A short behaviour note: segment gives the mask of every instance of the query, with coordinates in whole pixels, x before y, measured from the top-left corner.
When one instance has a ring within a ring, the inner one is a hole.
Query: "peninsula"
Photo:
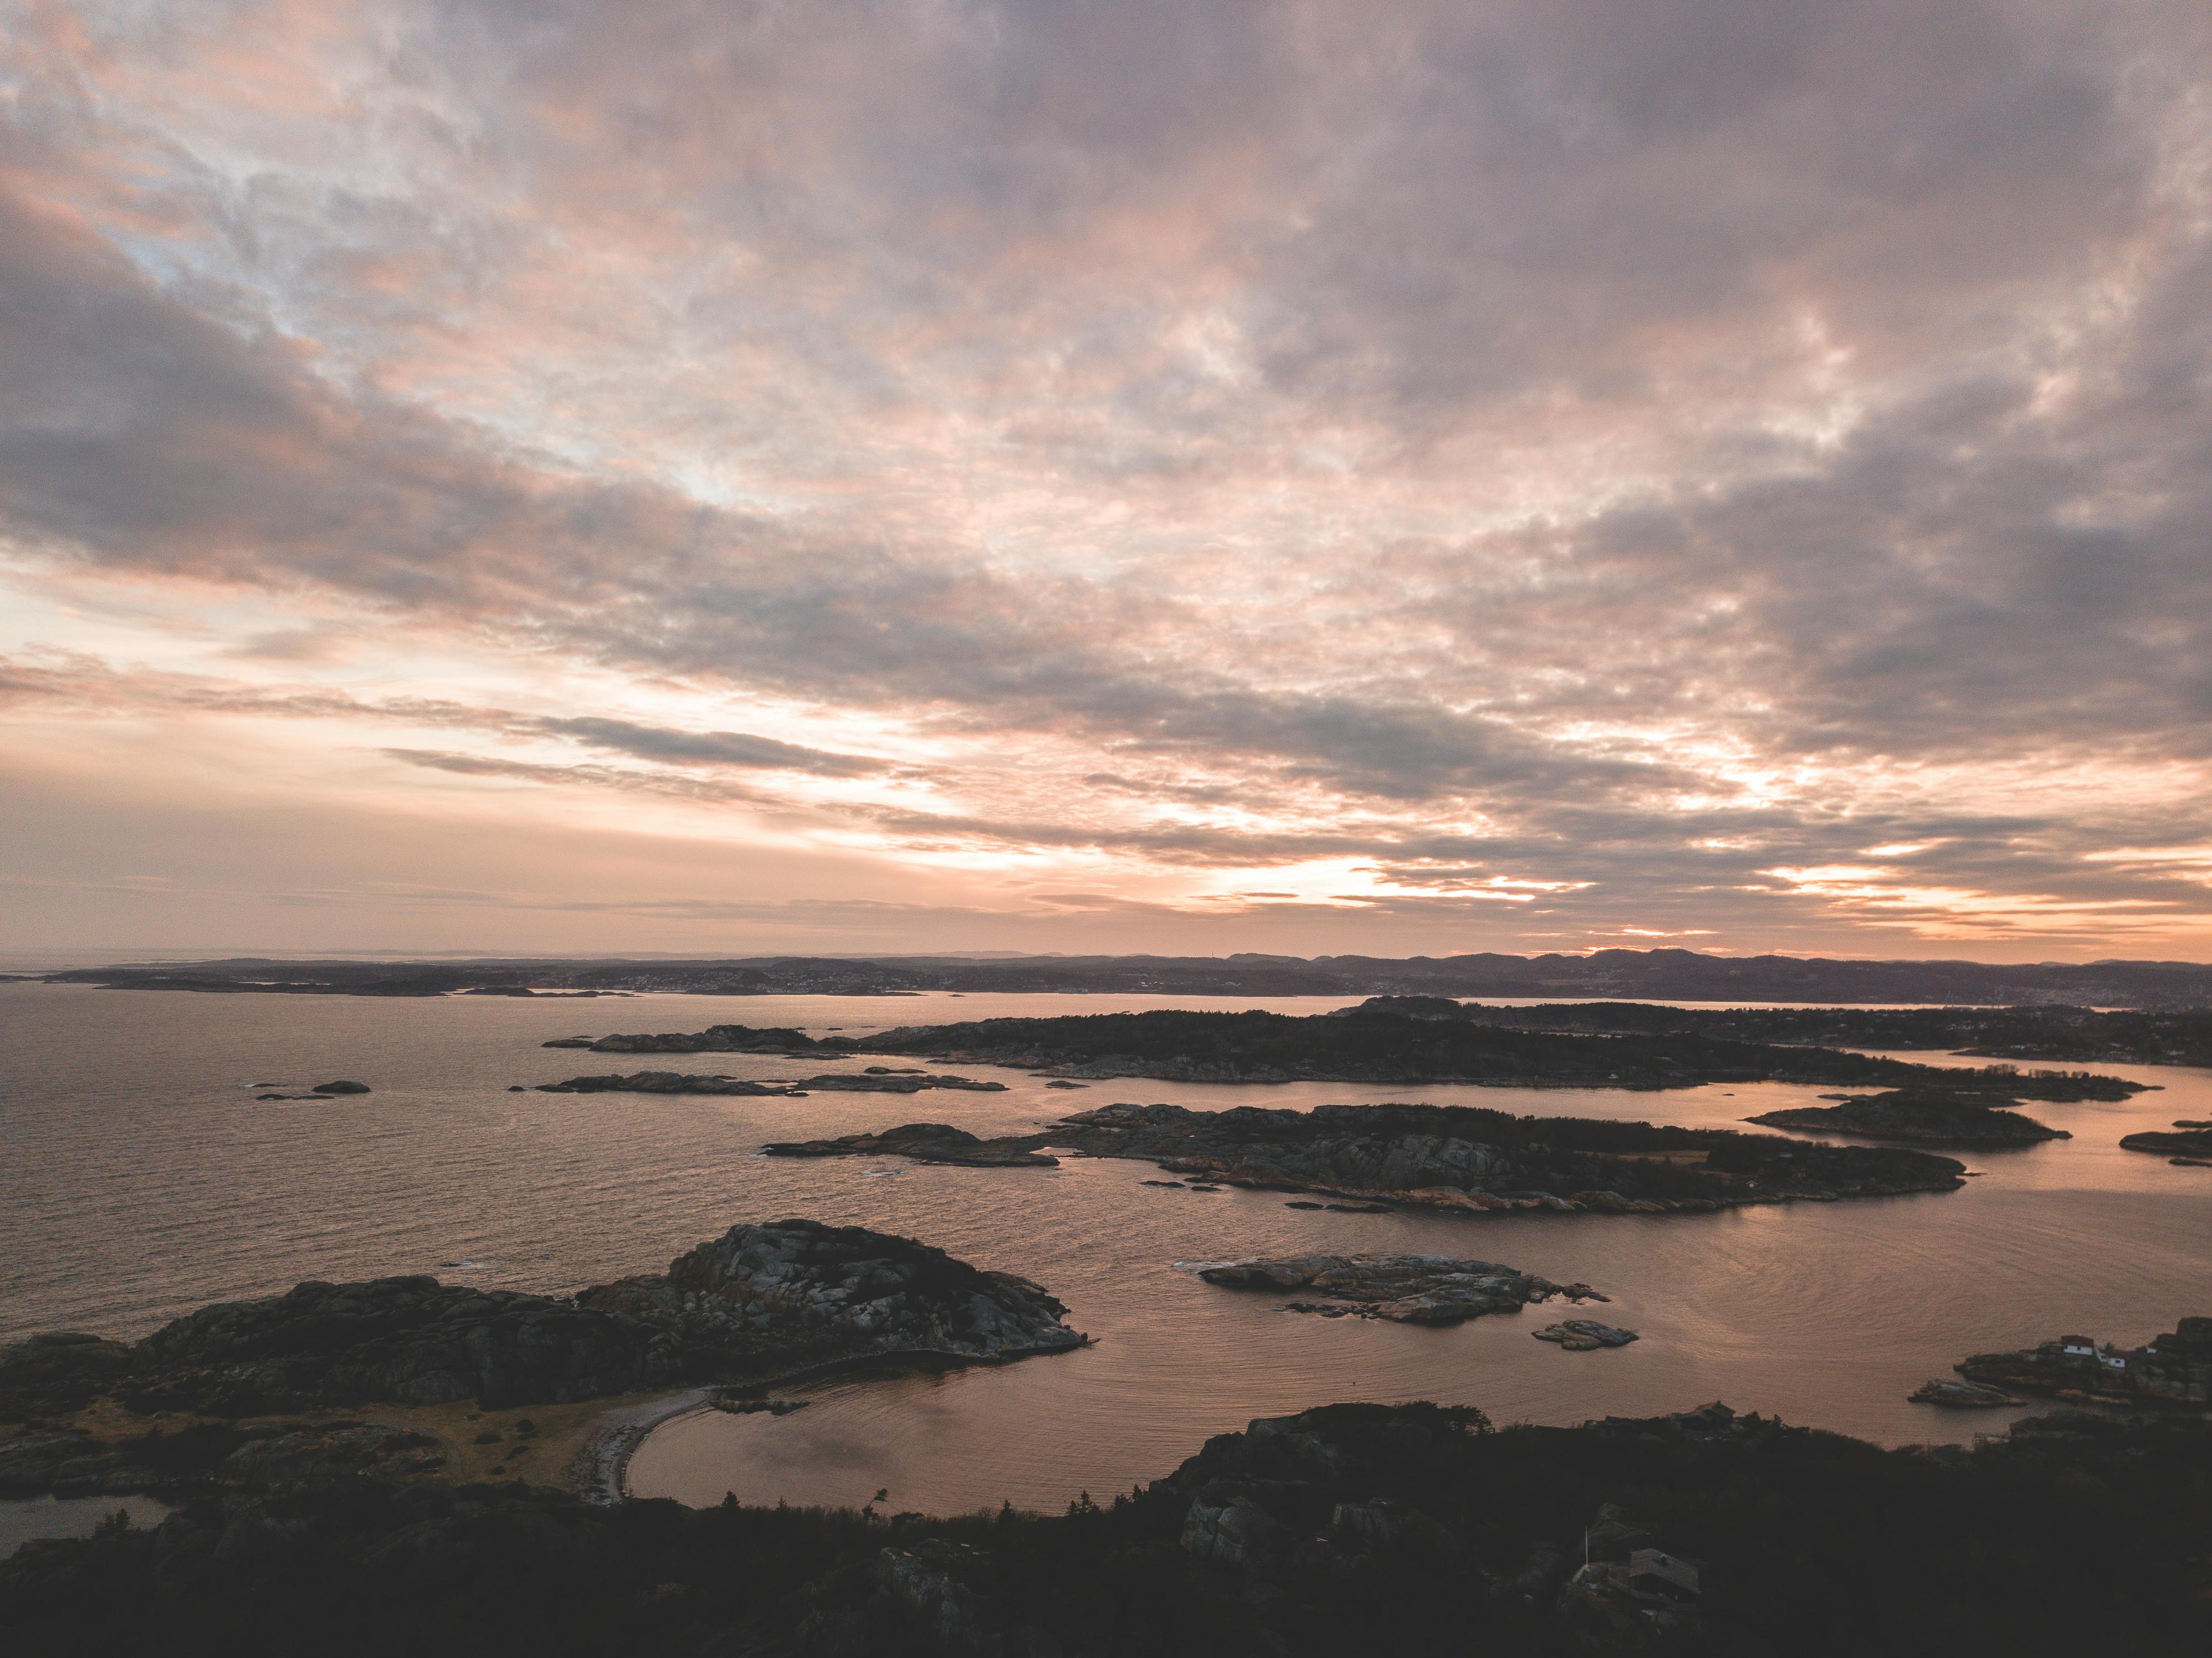
[[[491,1412],[720,1384],[757,1387],[795,1375],[895,1358],[949,1364],[1000,1362],[1081,1346],[1060,1302],[1026,1278],[978,1269],[911,1239],[794,1219],[735,1228],[673,1260],[665,1273],[629,1278],[562,1297],[453,1286],[418,1275],[347,1284],[307,1283],[280,1297],[208,1306],[131,1345],[75,1333],[37,1336],[0,1352],[0,1422],[27,1425],[0,1445],[0,1493],[161,1490],[222,1473],[233,1456],[308,1463],[393,1453],[411,1467],[427,1439],[392,1438],[406,1423],[331,1446],[328,1420],[263,1423],[251,1435],[222,1426],[245,1419],[468,1403]],[[197,1439],[179,1439],[179,1424],[200,1424]]]

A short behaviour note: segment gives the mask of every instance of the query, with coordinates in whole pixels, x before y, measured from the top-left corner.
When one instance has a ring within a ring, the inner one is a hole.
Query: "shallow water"
[[[860,1032],[899,1023],[1164,1005],[1326,1010],[1342,1000],[1063,996],[422,1000],[200,995],[0,984],[0,1338],[70,1327],[131,1338],[206,1301],[276,1292],[300,1280],[432,1271],[451,1280],[557,1291],[649,1268],[738,1222],[801,1215],[902,1232],[1048,1285],[1096,1345],[1005,1367],[817,1386],[795,1414],[685,1417],[655,1432],[631,1465],[632,1490],[695,1502],[860,1502],[887,1487],[893,1508],[1059,1507],[1084,1489],[1101,1496],[1168,1471],[1208,1435],[1327,1400],[1430,1398],[1480,1405],[1496,1419],[1560,1422],[1726,1401],[1891,1442],[1972,1437],[2013,1412],[1944,1413],[1903,1396],[1964,1355],[2076,1329],[2134,1344],[2212,1304],[2212,1173],[2117,1149],[2121,1134],[2212,1112],[2212,1072],[2111,1066],[2165,1088],[2123,1103],[2027,1107],[2075,1139],[1967,1158],[1984,1175],[1957,1193],[1691,1217],[1340,1215],[1285,1209],[1283,1194],[1148,1188],[1149,1164],[1072,1159],[1055,1170],[967,1170],[879,1160],[775,1161],[752,1155],[762,1140],[842,1133],[924,1118],[1002,1133],[1116,1099],[1299,1107],[1409,1096],[1520,1110],[1720,1125],[1825,1092],[1772,1084],[1668,1091],[1196,1085],[1124,1080],[1058,1091],[1023,1073],[964,1067],[1008,1083],[1007,1092],[738,1099],[509,1094],[506,1088],[606,1067],[609,1057],[538,1047],[553,1035],[698,1028],[720,1020]],[[1212,1289],[1179,1264],[1256,1253],[1422,1248],[1505,1261],[1562,1281],[1582,1278],[1616,1297],[1596,1314],[1642,1333],[1628,1349],[1575,1355],[1528,1339],[1547,1309],[1435,1331],[1285,1314],[1275,1297]],[[246,1083],[309,1084],[356,1077],[376,1092],[350,1102],[258,1104]],[[718,1054],[698,1065],[757,1076],[805,1074],[817,1065]]]

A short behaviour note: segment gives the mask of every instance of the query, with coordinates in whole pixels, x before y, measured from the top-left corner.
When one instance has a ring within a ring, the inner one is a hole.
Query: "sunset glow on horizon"
[[[0,932],[19,949],[763,952],[965,950],[1406,955],[1629,947],[2005,960],[2212,957],[2212,15],[2199,5],[1222,4],[550,5],[0,3]]]

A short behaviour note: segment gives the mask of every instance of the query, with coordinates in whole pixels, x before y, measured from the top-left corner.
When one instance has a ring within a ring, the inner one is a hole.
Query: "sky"
[[[0,937],[19,949],[715,952],[1004,950],[1410,954],[1661,945],[1844,956],[2212,959],[2212,9],[2179,3],[1371,0],[514,3],[0,0]]]

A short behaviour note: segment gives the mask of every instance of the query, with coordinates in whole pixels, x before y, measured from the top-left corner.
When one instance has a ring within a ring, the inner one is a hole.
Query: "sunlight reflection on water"
[[[894,1508],[1054,1507],[1164,1473],[1210,1434],[1328,1400],[1431,1398],[1480,1405],[1498,1420],[1559,1421],[1685,1407],[1715,1399],[1888,1442],[1968,1438],[2008,1413],[1942,1414],[1903,1396],[1963,1355],[2077,1328],[2133,1343],[2212,1306],[2212,1174],[2118,1150],[2121,1134],[2212,1112],[2212,1072],[2104,1066],[2164,1087],[2125,1102],[2028,1107],[2075,1139],[1967,1159],[1985,1174],[1957,1193],[1670,1218],[1366,1216],[1285,1210],[1283,1194],[1148,1188],[1146,1164],[1076,1159],[1054,1170],[971,1170],[866,1161],[785,1162],[753,1156],[762,1140],[844,1133],[927,1116],[986,1134],[1029,1128],[1114,1099],[1293,1107],[1412,1097],[1522,1110],[1722,1126],[1826,1090],[1765,1084],[1664,1092],[1101,1083],[1074,1091],[1002,1071],[1006,1093],[757,1100],[510,1093],[602,1062],[538,1043],[581,1030],[696,1029],[720,1021],[858,1030],[929,1020],[1177,1005],[1324,1011],[1342,999],[643,997],[599,1002],[205,996],[0,984],[0,1337],[70,1327],[131,1338],[207,1301],[278,1292],[300,1280],[429,1272],[479,1284],[560,1291],[652,1267],[738,1222],[803,1215],[898,1231],[1047,1284],[1097,1345],[1002,1368],[815,1386],[795,1414],[687,1417],[655,1432],[632,1465],[633,1490],[695,1502],[859,1502],[889,1486]],[[1213,1290],[1175,1264],[1257,1253],[1422,1248],[1497,1260],[1614,1295],[1603,1315],[1643,1333],[1628,1349],[1573,1355],[1529,1339],[1533,1313],[1435,1331],[1284,1314],[1276,1298]],[[376,1091],[354,1101],[258,1104],[241,1084],[357,1076]],[[720,1055],[714,1068],[759,1076],[806,1074],[806,1064]]]

